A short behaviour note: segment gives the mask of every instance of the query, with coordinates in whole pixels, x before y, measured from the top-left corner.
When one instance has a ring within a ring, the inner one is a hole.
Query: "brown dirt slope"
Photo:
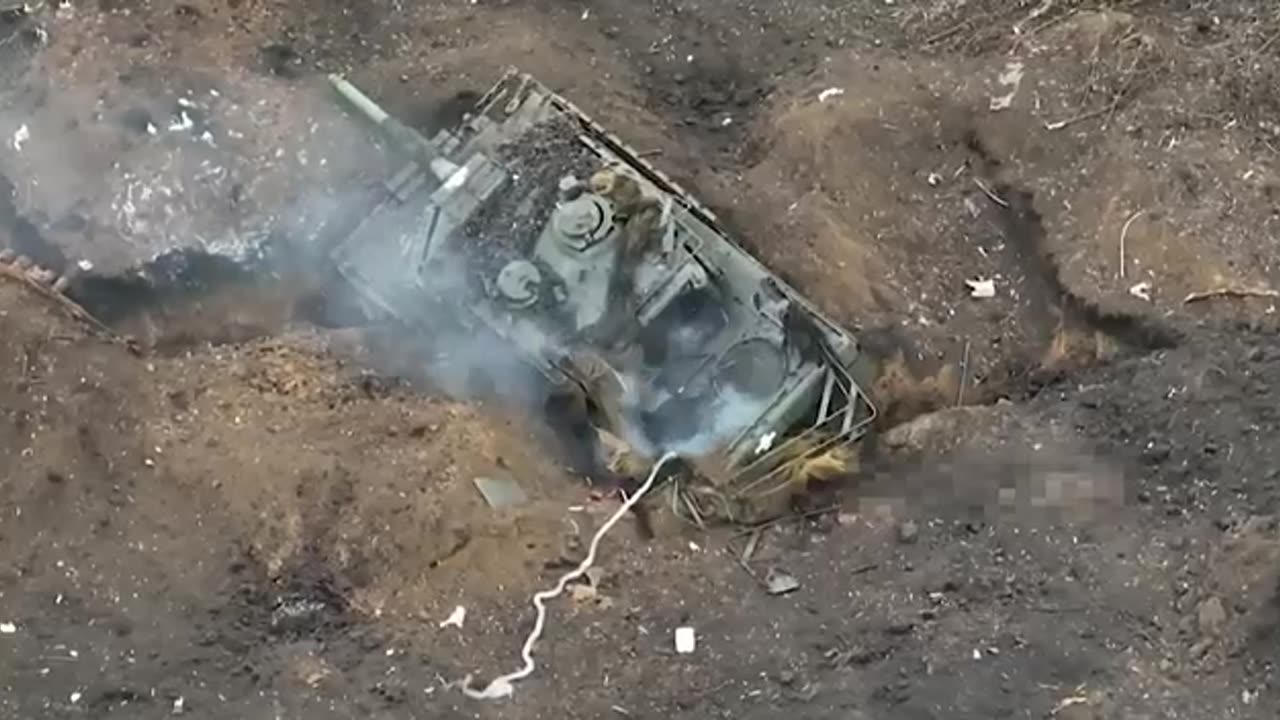
[[[0,284],[0,335],[4,336],[0,499],[1,619],[18,627],[0,655],[8,715],[46,718],[79,708],[103,716],[128,704],[167,706],[181,691],[192,704],[241,693],[220,680],[217,690],[168,690],[185,674],[230,672],[244,661],[247,683],[289,674],[292,660],[255,647],[272,636],[285,647],[360,618],[385,617],[389,626],[447,615],[455,592],[474,599],[494,591],[494,576],[509,590],[528,590],[537,579],[543,558],[557,547],[560,521],[540,519],[537,509],[545,499],[573,491],[573,486],[517,425],[481,410],[416,396],[337,362],[316,338],[283,339],[168,358],[141,358],[101,339],[24,286],[5,278]],[[494,517],[470,483],[480,476],[515,476],[533,500],[525,509]],[[164,658],[136,673],[128,658]],[[324,652],[297,651],[323,666]]]

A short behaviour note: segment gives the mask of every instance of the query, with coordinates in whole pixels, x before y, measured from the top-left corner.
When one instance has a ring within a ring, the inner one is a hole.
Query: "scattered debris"
[[[522,505],[528,501],[528,496],[516,481],[508,477],[495,478],[483,477],[477,477],[472,482],[491,508],[498,509]]]
[[[800,583],[795,577],[783,571],[771,569],[766,578],[765,583],[768,594],[776,596],[790,593],[800,588]]]
[[[675,649],[678,654],[692,654],[696,649],[696,634],[694,628],[686,626],[676,628],[674,636],[675,640]]]
[[[1191,293],[1184,298],[1183,302],[1187,304],[1217,297],[1234,297],[1238,298],[1251,297],[1280,298],[1280,291],[1263,288],[1249,288],[1223,287],[1207,291]]]
[[[592,580],[586,583],[577,583],[570,586],[570,596],[575,603],[586,604],[592,604],[603,609],[607,609],[613,607],[613,600],[600,592],[597,581]]]
[[[523,664],[520,670],[494,679],[484,689],[476,690],[471,687],[472,676],[468,675],[461,681],[461,690],[468,697],[473,699],[492,700],[506,698],[514,694],[514,683],[531,675],[536,668],[532,652],[545,627],[546,617],[546,601],[557,597],[564,593],[569,584],[585,576],[594,564],[599,545],[605,535],[652,489],[662,468],[677,456],[669,451],[655,463],[644,483],[602,524],[592,539],[586,556],[577,568],[561,577],[554,588],[534,594],[532,601],[536,611],[535,622],[521,649]]]
[[[1129,288],[1129,294],[1142,300],[1150,302],[1151,300],[1151,293],[1152,287],[1150,282],[1145,281],[1135,284]]]
[[[969,287],[971,298],[984,299],[995,297],[996,293],[993,279],[977,279],[973,280],[966,280],[965,284]]]
[[[967,211],[972,218],[977,219],[981,214],[981,208],[978,202],[970,195],[966,195],[963,202]]]
[[[845,91],[843,88],[837,87],[830,87],[820,92],[818,96],[819,102],[824,103],[828,100],[834,97],[838,97],[844,95]]]
[[[12,142],[12,146],[15,151],[21,152],[25,143],[30,139],[30,132],[28,126],[24,122],[13,135]]]
[[[0,634],[9,635],[13,634],[17,632],[17,627],[14,623],[8,622],[0,623]]]
[[[185,708],[185,701],[184,697],[180,696],[173,701],[172,708],[172,714],[179,715],[183,713]]]
[[[1004,72],[999,75],[997,79],[999,85],[1007,90],[1006,94],[992,97],[989,106],[991,111],[1000,111],[1010,107],[1019,89],[1024,73],[1024,64],[1016,61],[1008,64]]]
[[[467,614],[467,609],[460,605],[455,608],[447,619],[438,624],[440,628],[455,627],[461,630]]]
[[[169,131],[173,132],[177,132],[189,130],[194,127],[194,122],[188,113],[184,110],[179,115],[168,127]]]
[[[914,520],[906,520],[898,526],[898,540],[903,544],[913,544],[917,541],[919,534],[919,526]]]

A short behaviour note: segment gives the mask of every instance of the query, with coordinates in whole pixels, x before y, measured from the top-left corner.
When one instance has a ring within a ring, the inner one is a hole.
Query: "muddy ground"
[[[0,557],[0,708],[10,717],[467,717],[1272,718],[1280,711],[1274,676],[1280,591],[1280,342],[1276,341],[1280,16],[1265,2],[757,2],[315,2],[102,0],[0,12],[0,243],[75,278],[71,294],[137,344],[132,349],[75,319],[24,283],[0,277]],[[659,513],[657,538],[643,542],[626,523],[606,543],[596,583],[554,603],[536,674],[503,703],[468,701],[454,683],[510,670],[532,621],[528,594],[553,582],[615,505],[563,469],[549,437],[522,413],[499,404],[461,404],[396,378],[395,363],[351,333],[320,328],[289,268],[258,275],[226,263],[155,293],[119,276],[142,266],[168,282],[175,248],[248,260],[265,238],[285,238],[303,264],[328,225],[360,213],[386,163],[323,88],[322,72],[344,72],[412,124],[441,127],[512,63],[537,74],[702,196],[749,249],[861,336],[882,367],[875,389],[887,421],[861,473],[838,489],[835,507],[763,531],[746,569],[736,561],[749,539],[730,529],[701,533]],[[531,497],[518,510],[490,511],[471,484],[480,477],[515,477]],[[769,597],[757,581],[778,570],[795,576],[799,591]],[[670,633],[681,624],[698,629],[697,651],[675,656]],[[965,280],[994,279],[995,298],[970,298]],[[457,604],[469,608],[462,630],[438,626]],[[1185,302],[1189,295],[1223,290],[1255,293]]]

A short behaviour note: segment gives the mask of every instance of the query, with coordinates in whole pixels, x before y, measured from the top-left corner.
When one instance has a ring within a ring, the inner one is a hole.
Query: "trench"
[[[1174,329],[1154,320],[1134,315],[1108,312],[1072,293],[1062,282],[1058,266],[1046,242],[1046,233],[1041,217],[1034,207],[1034,195],[1030,190],[1002,184],[996,191],[1010,206],[1001,212],[1001,219],[1013,258],[1027,275],[1035,280],[1040,292],[1039,302],[1054,308],[1061,314],[1064,323],[1077,328],[1101,332],[1118,343],[1127,352],[1141,354],[1174,347],[1179,343],[1179,335]]]

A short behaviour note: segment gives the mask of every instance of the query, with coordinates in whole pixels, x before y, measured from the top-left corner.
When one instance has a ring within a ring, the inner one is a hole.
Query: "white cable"
[[[677,457],[676,453],[668,452],[655,463],[647,479],[633,495],[625,499],[621,506],[597,531],[591,541],[587,555],[577,568],[561,577],[554,589],[538,592],[531,598],[537,614],[534,626],[522,648],[523,667],[519,671],[496,678],[482,690],[471,689],[471,675],[464,678],[461,688],[464,694],[473,699],[490,700],[508,697],[514,694],[514,682],[522,680],[532,674],[536,666],[532,653],[535,645],[543,631],[546,618],[545,602],[561,595],[569,583],[582,577],[594,562],[598,547],[603,538],[622,517],[635,506],[652,487],[662,466]]]

